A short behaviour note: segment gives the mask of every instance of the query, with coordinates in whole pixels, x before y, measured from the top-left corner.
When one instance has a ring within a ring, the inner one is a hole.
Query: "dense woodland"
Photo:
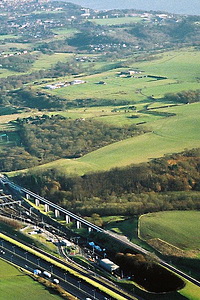
[[[73,120],[67,119],[59,115],[48,117],[50,116],[44,115],[42,117],[38,117],[25,119],[17,119],[14,123],[18,128],[18,134],[20,138],[20,146],[15,147],[15,146],[9,148],[9,153],[7,147],[0,150],[0,167],[1,171],[8,171],[31,167],[40,164],[46,163],[61,158],[76,158],[86,154],[99,148],[120,140],[137,135],[142,133],[141,129],[139,129],[134,125],[127,127],[120,127],[112,126],[92,120],[79,119]]]
[[[106,106],[114,106],[127,105],[132,102],[126,100],[106,99],[102,98],[102,99],[91,98],[89,97],[85,99],[81,99],[69,100],[41,91],[36,91],[31,88],[24,88],[12,91],[2,92],[0,96],[0,104],[2,108],[6,106],[11,108],[15,107],[22,108],[35,108],[39,110],[50,110],[48,111],[57,110],[65,110],[71,108],[83,107]],[[13,83],[15,82],[16,78],[15,78]]]
[[[20,55],[14,55],[1,58],[0,59],[0,63],[1,67],[12,71],[21,72],[27,72],[34,62],[36,58],[36,55],[26,54],[22,54]]]
[[[36,92],[31,89],[26,88],[28,89],[21,89],[13,91],[2,93],[0,97],[0,102],[2,106],[12,106],[24,108],[25,107],[32,108],[36,108],[39,110],[47,109],[52,110],[52,109],[56,110],[60,110],[64,109],[73,105],[75,105],[75,103],[68,102],[67,100],[53,95],[48,94],[44,92]]]
[[[151,292],[158,293],[162,293],[176,290],[181,288],[185,285],[182,279],[177,277],[176,275],[164,268],[157,264],[153,263],[141,254],[136,254],[136,255],[129,253],[123,254],[125,253],[117,253],[115,258],[117,263],[125,273],[134,278],[134,281],[141,285],[146,289]]]
[[[157,264],[153,263],[147,258],[141,254],[121,253],[117,253],[115,258],[116,262],[121,268],[125,273],[133,278],[135,282],[142,286],[146,289],[151,292],[158,293],[162,293],[176,290],[182,288],[185,284],[181,278],[179,278],[173,273]]]
[[[94,173],[78,177],[72,177],[67,175],[63,175],[54,170],[46,172],[37,172],[19,176],[16,180],[42,195],[68,209],[84,215],[91,215],[95,213],[102,215],[131,215],[164,210],[177,210],[200,209],[199,197],[200,185],[200,149],[194,149],[192,150],[158,159],[152,160],[151,162],[138,165],[133,165],[122,169],[118,168],[103,172]]]

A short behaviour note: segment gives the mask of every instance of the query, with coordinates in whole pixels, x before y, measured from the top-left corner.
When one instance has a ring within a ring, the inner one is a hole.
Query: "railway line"
[[[41,227],[44,226],[44,219],[43,221],[44,216],[38,210],[32,207],[31,208],[24,199],[20,206],[15,203],[10,205],[10,207],[6,208],[0,205],[0,212],[6,216],[14,219],[19,220],[26,222],[30,224],[36,224]],[[98,229],[96,225],[95,229],[100,232],[102,231],[105,234],[114,239],[138,252],[145,254],[149,254],[149,252],[137,245],[132,243],[128,240],[124,239],[120,236],[112,232],[104,230],[101,228]],[[49,221],[48,230],[53,233],[57,234],[63,237],[63,238],[67,238],[67,234],[66,227],[53,220],[48,217],[44,217],[49,218]],[[158,262],[162,265],[167,268],[198,286],[200,286],[200,282],[171,265],[162,260],[158,258]],[[98,283],[102,283],[103,279],[96,276],[85,270],[79,266],[66,262],[64,263],[73,270],[79,272],[84,276],[88,276],[94,280]],[[13,183],[10,184],[12,185],[8,185],[13,191],[12,197],[3,197],[4,193],[0,195],[0,203],[3,201],[7,201],[11,203],[15,198],[15,194],[18,200],[20,194],[21,196],[21,201],[23,198],[21,194],[21,188]],[[113,283],[105,281],[105,286],[114,291],[115,289],[119,294],[125,295],[123,291],[119,291],[117,287],[113,287]],[[137,296],[130,296],[126,295],[127,299],[142,299]],[[5,179],[3,183],[5,187],[5,182],[9,183],[9,179]],[[46,219],[45,223],[48,223],[48,219]],[[41,253],[43,251],[38,249]],[[7,192],[10,192],[9,188]],[[29,190],[23,190],[24,192]],[[78,215],[77,218],[81,218]],[[0,193],[2,193],[1,189]],[[35,196],[35,192],[33,195]],[[54,259],[57,260],[57,258]]]

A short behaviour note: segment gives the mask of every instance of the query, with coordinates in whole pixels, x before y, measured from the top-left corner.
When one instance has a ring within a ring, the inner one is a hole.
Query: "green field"
[[[85,84],[58,89],[48,92],[70,100],[79,99],[86,99],[90,98],[94,99],[123,100],[134,102],[144,101],[148,97],[152,95],[157,98],[162,98],[164,94],[171,92],[173,93],[184,90],[194,90],[199,88],[199,84],[197,78],[199,75],[199,70],[200,52],[194,50],[191,48],[178,51],[170,51],[153,56],[153,60],[141,62],[129,63],[129,68],[116,69],[82,77],[79,77],[87,82]],[[142,75],[151,75],[168,77],[166,78],[168,79],[158,80],[151,78],[122,78],[118,76],[120,71],[123,71],[129,69],[137,69],[143,71]],[[104,81],[107,85],[102,85],[96,84],[100,81]]]
[[[174,92],[191,89],[196,90],[199,86],[197,79],[199,72],[200,53],[191,48],[187,48],[179,51],[171,51],[154,55],[153,60],[131,63],[129,68],[114,69],[97,74],[79,77],[87,82],[83,84],[70,86],[54,90],[44,90],[48,92],[69,100],[82,99],[112,100],[120,101],[124,100],[129,101],[134,105],[135,110],[131,110],[117,106],[87,107],[76,109],[75,108],[64,112],[51,112],[51,114],[55,113],[59,113],[67,117],[76,118],[94,118],[100,121],[120,126],[142,123],[144,124],[139,126],[145,128],[148,132],[142,135],[120,141],[97,150],[82,157],[77,159],[63,159],[38,167],[39,169],[48,168],[56,168],[67,173],[73,173],[81,175],[85,173],[102,170],[107,170],[111,168],[127,166],[133,163],[139,163],[148,161],[152,158],[160,157],[164,155],[182,151],[186,148],[190,149],[200,146],[200,120],[199,115],[200,103],[167,107],[168,103],[162,101],[163,95],[168,92]],[[33,66],[33,70],[38,70],[43,68],[47,68],[59,61],[66,61],[70,56],[70,54],[62,53],[50,55],[41,55]],[[166,76],[168,79],[160,80],[156,80],[152,78],[125,78],[119,77],[119,72],[129,69],[137,69],[144,71],[142,74],[146,74],[162,76]],[[54,82],[74,79],[70,77],[54,79]],[[163,112],[176,114],[174,116],[168,117],[162,116]],[[158,108],[152,111],[144,109],[147,104],[151,108]],[[44,85],[38,86],[38,85],[33,88],[43,90]],[[106,85],[97,84],[100,80],[105,81]],[[153,95],[157,100],[150,100],[148,97]],[[98,63],[100,68],[104,67],[105,63]],[[167,106],[161,109],[159,106]]]
[[[165,118],[161,118],[155,121],[149,122],[147,127],[151,128],[152,132],[141,135],[114,143],[92,152],[78,159],[62,159],[37,167],[39,169],[56,168],[67,173],[73,173],[81,175],[92,171],[107,170],[116,167],[123,167],[135,163],[139,163],[147,161],[151,159],[163,156],[164,154],[175,153],[182,151],[186,148],[190,149],[200,146],[200,130],[199,132],[200,122],[199,113],[200,107],[200,103],[193,104],[175,107],[167,108],[167,112],[175,112],[176,116]],[[103,117],[101,119],[103,122]]]
[[[43,286],[35,281],[13,266],[7,263],[2,260],[0,260],[0,298],[3,300],[19,300],[17,299],[24,300],[36,300],[40,299],[45,300],[55,299],[56,300],[61,299],[61,297],[52,293],[51,293]]]
[[[109,221],[109,223],[105,225],[106,230],[111,230],[118,234],[125,236],[132,242],[141,246],[147,249],[149,249],[148,245],[139,239],[138,236],[137,227],[138,229],[138,219],[137,217],[129,219],[126,219],[122,217],[115,217],[109,219],[109,217],[105,218],[103,218],[104,222],[108,219]]]
[[[153,231],[152,237],[156,235],[163,223],[168,225],[161,230],[162,238],[164,239],[166,228],[175,220],[176,224],[175,233],[170,232],[168,236],[172,235],[175,239],[179,234],[183,240],[188,244],[195,239],[199,239],[200,237],[197,232],[197,228],[199,227],[200,218],[200,212],[181,212],[168,212],[145,215],[139,221],[151,221],[151,219],[156,220],[156,225],[152,222],[152,227],[151,234]],[[126,220],[122,217],[118,217],[107,217],[103,218],[104,222],[108,222],[105,228],[108,230],[112,230],[119,234],[125,235],[132,242],[137,244],[146,249],[151,251],[147,244],[138,238],[137,230],[138,224],[137,218],[134,218]],[[186,286],[177,293],[173,293],[161,295],[141,294],[145,299],[152,300],[158,299],[156,300],[199,300],[200,288],[191,283],[186,280]],[[188,237],[189,235],[188,243],[187,238],[183,237],[183,234],[186,230]],[[196,241],[196,245],[199,247],[200,242]],[[183,219],[186,219],[186,224],[183,224]],[[143,232],[143,222],[140,230]],[[164,214],[164,217],[160,216],[160,214]],[[175,216],[171,217],[168,215],[173,215]],[[189,230],[186,228],[189,227]]]
[[[16,35],[8,34],[10,35],[0,35],[0,41],[7,39],[16,39],[20,37]]]
[[[200,226],[200,211],[174,211],[172,212],[161,212],[144,215],[140,218],[140,234],[143,239],[147,240],[153,238],[159,238],[181,249],[186,250],[200,250],[200,234],[198,229]]]
[[[186,299],[191,300],[199,300],[200,291],[200,287],[198,287],[195,285],[189,282],[187,282],[186,287],[180,291],[178,292],[183,296],[184,296],[183,300],[185,299],[186,296]],[[169,300],[171,300],[170,298]]]
[[[118,18],[107,18],[99,19],[95,19],[89,20],[99,25],[100,25],[104,26],[103,25],[107,26],[118,25],[134,23],[137,23],[143,21],[143,19],[139,17],[120,17]]]
[[[72,35],[79,32],[77,29],[73,28],[62,28],[53,30],[52,31],[57,35],[53,38],[59,39],[71,37]]]
[[[31,43],[21,43],[9,42],[7,43],[8,42],[0,44],[0,51],[11,52],[13,52],[13,47],[14,48],[18,50],[23,49],[23,50],[27,49],[25,50],[30,50],[32,45]],[[15,53],[16,51],[16,50],[14,51]]]
[[[66,53],[54,53],[56,54],[49,55],[45,54],[41,54],[38,58],[34,63],[31,69],[31,72],[43,69],[48,69],[53,65],[60,61],[61,62],[65,62],[71,58],[72,56],[72,54]]]
[[[9,76],[20,75],[18,74],[22,75],[22,73],[20,73],[6,69],[2,68],[0,68],[0,78],[4,78]]]
[[[66,53],[56,53],[51,55],[43,54],[39,55],[37,59],[33,64],[29,71],[27,72],[17,72],[1,68],[0,69],[0,77],[5,77],[15,75],[22,75],[36,71],[47,69],[54,65],[58,62],[65,62],[71,58],[72,56],[72,54]],[[33,54],[35,53],[34,51]]]

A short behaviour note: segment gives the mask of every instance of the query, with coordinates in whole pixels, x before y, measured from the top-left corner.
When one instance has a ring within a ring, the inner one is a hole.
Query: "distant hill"
[[[173,13],[182,14],[200,15],[200,4],[199,0],[192,0],[192,6],[190,1],[186,0],[171,0],[167,1],[163,0],[156,1],[152,0],[125,0],[127,1],[119,0],[112,0],[108,1],[104,0],[100,1],[96,0],[72,0],[71,2],[75,3],[76,4],[94,9],[98,9],[102,10],[107,9],[112,9],[116,8],[121,9],[140,9],[144,10],[165,11]]]

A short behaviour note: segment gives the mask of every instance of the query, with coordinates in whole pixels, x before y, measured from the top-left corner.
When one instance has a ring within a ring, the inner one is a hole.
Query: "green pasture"
[[[185,288],[179,291],[179,294],[185,297],[189,300],[199,300],[200,291],[200,287],[197,286],[192,283],[191,283],[187,281],[186,284]],[[183,300],[185,299],[185,298],[183,298]],[[170,298],[169,300],[171,300]]]
[[[145,247],[143,248],[149,249],[150,247],[144,242],[139,239],[138,236],[137,230],[138,226],[138,219],[137,217],[129,219],[126,219],[122,217],[120,218],[119,216],[118,220],[115,216],[115,218],[111,218],[109,222],[105,225],[106,230],[111,230],[118,234],[125,236],[132,242],[139,245]],[[105,220],[104,217],[103,220]]]
[[[60,61],[60,62],[64,62],[68,60],[68,59],[72,57],[72,54],[66,53],[55,53],[51,55],[45,54],[41,54],[38,58],[34,63],[31,69],[31,71],[35,71],[43,69],[48,69],[53,65]]]
[[[30,50],[32,46],[32,44],[30,43],[25,43],[9,42],[4,43],[6,44],[1,44],[0,47],[0,51],[13,52],[12,49],[16,49],[13,51],[16,52],[18,50]]]
[[[198,250],[200,247],[200,234],[198,229],[200,226],[200,211],[169,211],[167,212],[161,212],[153,213],[141,216],[139,221],[140,229],[140,234],[143,239],[147,240],[153,238],[159,238],[171,244],[184,250]]]
[[[199,147],[200,133],[199,129],[200,123],[199,113],[200,107],[200,103],[193,103],[195,104],[190,104],[173,107],[169,108],[159,109],[156,111],[174,113],[177,115],[173,117],[164,118],[150,124],[151,127],[154,131],[154,133],[167,140],[175,141],[180,144],[185,143],[185,148]],[[189,141],[189,146],[188,144]]]
[[[88,19],[91,21],[99,25],[103,25],[107,26],[118,25],[126,24],[135,23],[141,22],[143,19],[139,17],[121,17],[117,18],[112,18],[96,19]]]
[[[118,77],[116,71],[110,71],[99,74],[85,76],[78,78],[87,82],[83,84],[70,86],[54,90],[49,90],[50,93],[70,100],[81,99],[97,99],[102,100],[100,99],[113,100],[124,100],[133,102],[141,100],[145,98],[143,95],[136,93],[136,89],[141,87],[142,82],[138,79],[134,80],[133,78],[122,78]],[[107,83],[104,85],[98,84],[99,81],[104,81]],[[146,79],[142,79],[142,81],[146,82]]]
[[[45,54],[43,54],[39,55],[37,59],[33,64],[30,70],[27,72],[26,73],[29,73],[43,69],[48,69],[53,65],[60,61],[61,62],[65,62],[71,58],[72,56],[72,54],[66,53],[55,53],[51,55]],[[24,75],[25,73],[23,72],[19,72],[11,71],[6,69],[0,68],[0,77],[5,77],[15,75]]]
[[[61,14],[64,12],[61,10],[49,10],[48,13],[51,17],[52,14]],[[32,12],[31,14],[35,15],[34,14],[36,15],[45,14],[47,13],[43,10],[36,10]]]
[[[155,120],[160,118],[159,116],[155,116],[146,114],[133,113],[127,112],[128,113],[124,112],[120,113],[113,113],[112,115],[106,116],[101,116],[96,118],[96,120],[105,122],[111,124],[115,125],[120,126],[128,125],[137,124],[141,122],[151,122]],[[134,116],[137,116],[137,118],[134,118]]]
[[[0,298],[6,300],[28,300],[26,299],[32,300],[36,300],[40,299],[44,300],[57,299],[61,299],[61,297],[50,292],[42,285],[35,281],[15,267],[8,263],[0,259]]]
[[[0,67],[0,78],[4,78],[10,76],[18,75],[22,75],[22,73],[17,72],[6,69]]]
[[[58,28],[60,29],[56,29],[52,30],[54,34],[55,34],[57,35],[53,38],[59,39],[71,37],[73,34],[78,33],[78,30],[74,28]]]
[[[143,113],[137,112],[134,110],[128,109],[128,106],[122,106],[124,107],[119,106],[113,107],[109,106],[105,107],[101,106],[103,107],[91,107],[85,108],[71,109],[63,112],[57,111],[52,113],[55,114],[60,114],[68,118],[74,119],[81,118],[94,118],[99,121],[119,126],[122,126],[136,124],[142,122],[152,122],[158,119],[163,118],[163,116],[147,114]],[[139,109],[144,109],[144,105],[148,103],[142,103],[135,106]],[[160,103],[159,106],[161,105]]]
[[[10,109],[10,112],[13,112],[10,114],[5,114],[6,109],[2,108],[0,108],[0,128],[2,127],[11,128],[9,127],[14,125],[8,124],[8,123],[17,119],[18,118],[26,118],[30,116],[42,115],[45,113],[43,112],[39,112],[35,110],[30,110],[32,111],[27,112],[24,110],[23,112],[23,108],[20,112],[20,110],[17,110],[16,112],[12,109]],[[9,111],[9,108],[8,110],[6,111]]]
[[[153,75],[165,76],[172,79],[180,81],[189,82],[194,82],[199,75],[200,52],[192,49],[194,48],[185,48],[177,51],[171,51],[154,55],[154,59],[150,61],[138,62],[132,63],[132,68],[138,68],[145,71],[147,73]]]
[[[0,41],[7,39],[14,39],[19,38],[19,36],[12,34],[8,34],[10,35],[0,35]]]
[[[153,158],[161,157],[165,154],[177,153],[182,151],[186,148],[189,149],[197,147],[200,147],[200,119],[199,117],[200,103],[195,103],[193,104],[185,105],[157,110],[160,111],[165,111],[177,114],[171,117],[159,117],[146,125],[151,131],[144,134],[114,143],[87,154],[81,158],[75,159],[61,159],[35,168],[41,170],[41,169],[56,168],[63,172],[70,174],[77,174],[81,175],[85,173],[104,170],[108,170],[112,168],[125,166],[136,163],[146,162]],[[149,112],[147,110],[147,117]],[[101,119],[103,122],[103,117]]]
[[[162,98],[164,94],[172,92],[178,92],[184,90],[194,90],[199,88],[199,84],[197,80],[199,76],[199,69],[200,53],[189,48],[178,51],[171,51],[155,55],[153,60],[149,61],[131,63],[128,68],[114,69],[91,75],[79,77],[87,82],[84,84],[57,89],[49,92],[56,95],[69,99],[69,100],[95,98],[93,99],[124,100],[134,102],[144,101],[148,97],[152,95],[157,98]],[[138,69],[143,71],[142,75],[150,75],[167,77],[167,79],[157,80],[153,78],[125,78],[119,77],[119,72],[128,69]],[[105,81],[105,85],[98,84],[99,81]],[[105,67],[104,63],[101,67]]]

